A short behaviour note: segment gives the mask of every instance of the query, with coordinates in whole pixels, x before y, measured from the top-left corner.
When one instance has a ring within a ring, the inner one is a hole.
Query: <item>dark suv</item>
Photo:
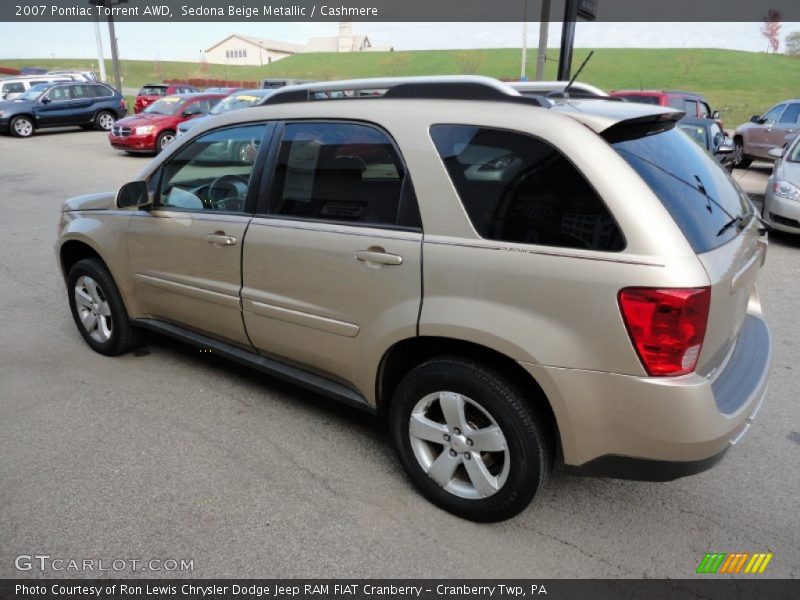
[[[32,87],[12,101],[0,103],[0,132],[6,132],[18,137],[30,137],[38,128],[69,126],[80,126],[85,129],[95,128],[104,131],[110,131],[114,121],[126,115],[127,111],[126,103],[120,93],[108,85],[97,83],[62,82],[55,84],[40,84]]]

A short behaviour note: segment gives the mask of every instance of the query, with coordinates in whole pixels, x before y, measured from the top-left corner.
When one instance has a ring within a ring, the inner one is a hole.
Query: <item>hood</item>
[[[116,121],[115,124],[120,126],[133,127],[150,124],[154,124],[163,120],[172,118],[176,115],[162,115],[143,113],[139,113]]]
[[[746,122],[746,123],[739,125],[734,132],[739,133],[743,132],[752,128],[758,128],[763,126],[761,125],[756,123],[750,122]]]
[[[102,192],[74,197],[69,199],[64,203],[63,210],[65,212],[77,211],[98,210],[110,209],[115,207],[116,196],[116,192]]]
[[[21,100],[16,99],[12,100],[8,100],[0,102],[0,107],[5,108],[13,108],[22,107],[27,108],[35,106],[38,104],[38,100]]]

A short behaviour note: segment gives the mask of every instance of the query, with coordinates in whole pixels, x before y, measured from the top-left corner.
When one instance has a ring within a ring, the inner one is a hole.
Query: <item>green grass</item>
[[[720,111],[727,127],[732,127],[747,120],[751,114],[762,112],[780,100],[800,95],[800,58],[762,53],[706,49],[598,49],[579,79],[608,90],[627,88],[683,89],[701,93]],[[137,87],[147,81],[156,81],[166,78],[216,78],[234,80],[257,80],[268,77],[286,77],[317,80],[385,76],[474,73],[509,79],[519,76],[520,49],[486,49],[479,50],[416,51],[387,53],[319,54],[300,54],[263,67],[207,65],[204,72],[199,63],[132,61],[122,61],[124,87]],[[96,61],[85,59],[0,59],[2,66],[41,66],[49,68],[96,68]],[[546,75],[549,80],[555,78],[557,50],[550,49]],[[576,48],[573,65],[577,67],[589,51]],[[535,71],[535,49],[528,56],[529,76]],[[111,73],[110,60],[106,70]]]

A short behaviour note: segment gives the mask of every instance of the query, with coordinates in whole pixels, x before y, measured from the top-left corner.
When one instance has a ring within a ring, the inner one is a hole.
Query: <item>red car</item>
[[[110,144],[115,148],[131,153],[158,153],[174,140],[178,125],[185,121],[208,113],[221,99],[225,98],[226,94],[179,94],[165,97],[147,107],[143,112],[114,122],[109,137]]]
[[[180,83],[178,84],[154,83],[149,83],[143,85],[136,97],[134,107],[134,113],[138,113],[151,104],[163,97],[176,94],[195,93],[200,91],[192,85]]]
[[[679,91],[649,90],[617,90],[610,93],[610,96],[624,98],[631,102],[651,104],[678,109],[684,111],[687,117],[712,118],[722,127],[719,111],[712,111],[708,102],[701,96],[695,93]]]

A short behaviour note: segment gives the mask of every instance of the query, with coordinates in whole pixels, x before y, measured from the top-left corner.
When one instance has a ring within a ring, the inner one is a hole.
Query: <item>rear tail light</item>
[[[121,98],[120,103],[120,108],[127,110],[127,104],[125,100]]]
[[[680,289],[676,288],[661,289],[655,288],[625,288],[619,292],[618,299],[622,315],[632,342],[648,374],[652,376],[676,376],[693,372],[696,367],[706,332],[711,294],[709,287]]]

